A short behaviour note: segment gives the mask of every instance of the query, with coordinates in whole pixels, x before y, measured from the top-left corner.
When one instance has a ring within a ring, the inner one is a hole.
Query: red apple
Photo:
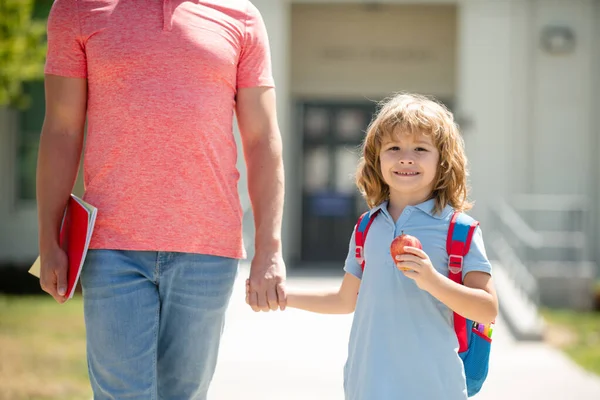
[[[401,255],[406,253],[404,249],[405,246],[419,248],[417,249],[422,249],[422,246],[420,242],[416,237],[406,234],[402,233],[402,234],[394,239],[391,244],[390,249],[391,255],[395,263],[397,263],[396,256]],[[409,270],[406,268],[399,268],[404,271]]]

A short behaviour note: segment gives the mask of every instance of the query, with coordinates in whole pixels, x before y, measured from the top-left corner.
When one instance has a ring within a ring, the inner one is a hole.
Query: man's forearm
[[[281,232],[284,198],[284,169],[282,159],[282,146],[280,137],[278,133],[273,135],[266,136],[264,140],[255,143],[246,155],[248,179],[248,189],[253,211],[256,231],[255,242],[255,248],[259,251],[274,253],[281,252]]]
[[[68,133],[52,132],[44,127],[42,131],[38,156],[36,192],[38,209],[39,239],[40,250],[57,245],[60,225],[66,204],[74,185],[78,170],[83,141],[83,133]]]
[[[466,318],[477,322],[486,324],[491,322],[497,317],[497,310],[495,305],[494,298],[491,294],[482,289],[477,289],[458,284],[443,276],[440,276],[439,283],[428,290],[430,294],[436,298],[458,314]]]

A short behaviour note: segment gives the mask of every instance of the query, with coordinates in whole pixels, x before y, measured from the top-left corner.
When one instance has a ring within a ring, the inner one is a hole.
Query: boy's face
[[[440,156],[439,152],[429,135],[417,134],[402,132],[394,132],[394,134],[384,140],[381,147],[379,156],[381,172],[384,180],[390,189],[390,201],[395,199],[412,204],[417,204],[428,199],[433,189]]]

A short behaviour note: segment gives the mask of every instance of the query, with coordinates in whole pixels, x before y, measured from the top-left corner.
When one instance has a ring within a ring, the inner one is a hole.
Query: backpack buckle
[[[450,272],[454,274],[458,274],[461,273],[463,266],[463,261],[464,257],[463,256],[455,255],[451,255],[449,256],[448,267]]]
[[[364,262],[364,258],[363,256],[364,250],[364,246],[357,245],[355,251],[355,256],[358,263],[361,264]]]

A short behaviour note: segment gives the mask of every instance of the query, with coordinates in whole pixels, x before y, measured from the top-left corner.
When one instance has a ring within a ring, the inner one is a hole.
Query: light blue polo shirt
[[[453,314],[451,310],[402,274],[396,267],[390,253],[390,242],[403,231],[418,238],[436,269],[444,275],[448,276],[446,244],[447,233],[453,210],[449,205],[439,214],[433,214],[434,199],[415,206],[407,207],[395,224],[389,213],[386,202],[370,211],[381,210],[372,223],[365,242],[364,255],[366,261],[364,275],[355,257],[355,240],[352,236],[344,270],[362,279],[349,341],[348,357],[344,370],[344,387],[347,400],[467,400],[466,384],[462,362],[457,353],[458,343],[453,327]],[[477,227],[468,255],[464,257],[463,276],[472,271],[492,272],[485,251],[481,231]]]

